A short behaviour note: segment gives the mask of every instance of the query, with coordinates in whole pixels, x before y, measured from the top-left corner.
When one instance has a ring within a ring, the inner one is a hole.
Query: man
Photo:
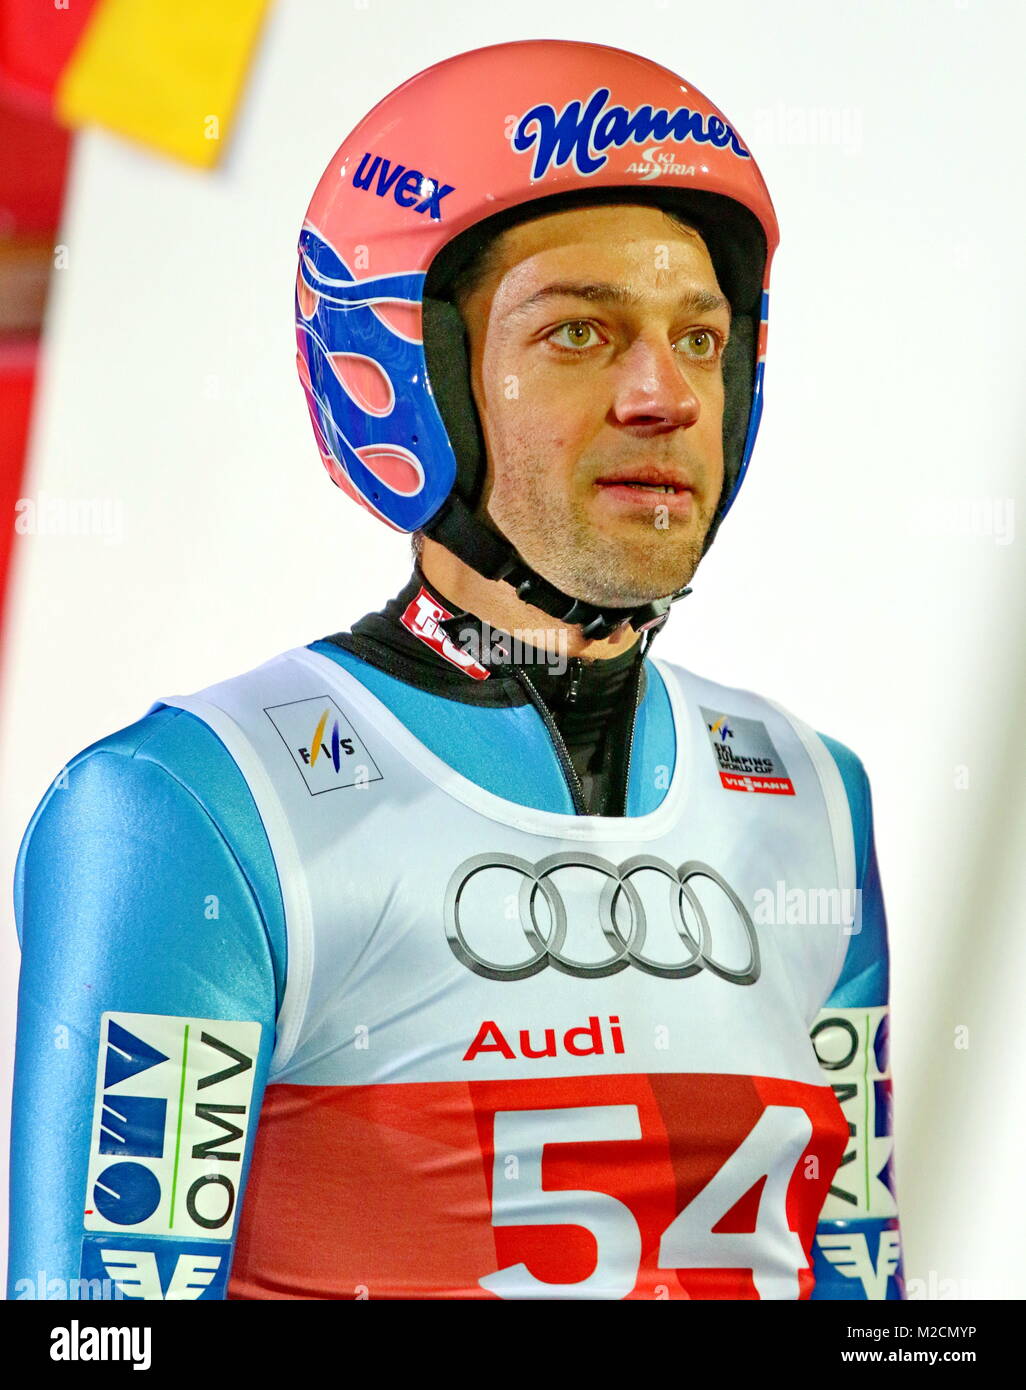
[[[890,1136],[886,935],[865,773],[854,754],[754,693],[722,687],[647,654],[738,491],[758,428],[769,267],[777,236],[772,207],[749,151],[706,98],[648,59],[596,45],[534,40],[476,50],[427,69],[384,99],[343,144],[320,181],[301,234],[296,300],[299,367],[322,460],[336,484],[395,529],[415,534],[418,564],[401,594],[345,631],[191,696],[169,698],[68,765],[67,787],[44,798],[23,843],[15,892],[23,947],[13,1173],[12,1296],[39,1296],[37,1269],[75,1296],[291,1298],[902,1298]],[[53,1125],[56,1095],[75,1108],[71,1124]]]

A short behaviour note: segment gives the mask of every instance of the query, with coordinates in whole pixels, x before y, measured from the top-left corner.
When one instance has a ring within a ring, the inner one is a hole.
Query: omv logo
[[[108,1034],[97,1151],[102,1155],[162,1158],[164,1154],[168,1099],[157,1096],[121,1095],[112,1098],[112,1092],[127,1079],[170,1060],[168,1056],[131,1033],[112,1019],[108,1023]],[[94,1209],[111,1224],[123,1226],[136,1225],[154,1212],[160,1203],[160,1181],[151,1168],[140,1163],[120,1161],[106,1168],[98,1175],[93,1188]]]
[[[237,1198],[249,1124],[255,1066],[261,1031],[259,1023],[192,1019],[160,1015],[103,1014],[85,1213],[85,1228],[94,1231],[124,1231],[171,1236],[229,1239],[235,1224]]]

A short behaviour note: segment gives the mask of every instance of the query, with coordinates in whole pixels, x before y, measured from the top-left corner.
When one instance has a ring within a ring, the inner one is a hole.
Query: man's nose
[[[618,422],[630,426],[645,426],[666,429],[695,425],[700,414],[700,402],[682,367],[681,359],[666,339],[638,335],[616,365],[617,380],[612,410]]]

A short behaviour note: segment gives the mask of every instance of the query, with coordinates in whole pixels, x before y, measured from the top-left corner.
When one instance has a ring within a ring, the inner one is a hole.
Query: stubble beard
[[[665,526],[657,525],[659,494],[653,494],[652,515],[641,515],[632,520],[625,518],[619,536],[600,532],[588,517],[583,504],[568,498],[555,499],[543,493],[539,475],[529,471],[499,496],[493,491],[488,508],[492,520],[515,546],[524,560],[547,580],[572,596],[600,606],[628,607],[666,596],[691,582],[702,556],[705,538],[713,518],[713,510],[692,495],[693,511],[687,521],[676,521],[668,514]]]

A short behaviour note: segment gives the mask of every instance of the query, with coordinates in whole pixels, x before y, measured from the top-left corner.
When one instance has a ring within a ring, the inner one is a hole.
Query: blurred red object
[[[14,537],[15,503],[25,490],[24,472],[47,287],[61,215],[71,135],[52,119],[56,84],[88,21],[96,0],[76,0],[66,8],[33,0],[0,0],[0,217],[0,519],[0,638],[2,631]]]
[[[23,464],[31,415],[38,347],[37,337],[18,340],[0,340],[0,514],[5,522],[0,527],[0,632],[2,634],[8,573],[14,536],[15,504],[23,489]]]
[[[17,105],[38,115],[47,115],[52,111],[55,87],[77,44],[99,0],[68,0],[67,7],[59,7],[49,0],[0,0],[0,95],[7,104]]]
[[[5,152],[0,164],[0,238],[31,236],[55,231],[59,223],[71,135],[45,115],[33,116],[12,108],[0,100],[0,148]]]

